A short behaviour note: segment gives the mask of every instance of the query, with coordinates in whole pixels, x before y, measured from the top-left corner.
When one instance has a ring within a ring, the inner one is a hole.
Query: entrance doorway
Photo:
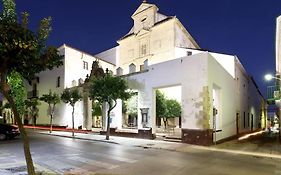
[[[239,135],[240,123],[240,114],[238,113],[236,113],[236,131],[237,135]]]
[[[122,101],[122,128],[125,129],[137,129],[138,127],[138,93],[137,91],[132,94],[132,95],[128,100],[124,101]]]
[[[102,128],[103,124],[102,123],[102,106],[100,102],[96,101],[92,101],[92,128]]]
[[[154,94],[155,92],[155,117],[156,131],[156,135],[159,137],[163,137],[164,139],[171,138],[176,138],[181,139],[181,126],[182,120],[181,122],[182,108],[182,87],[180,86],[172,86],[168,87],[160,88],[155,89]]]

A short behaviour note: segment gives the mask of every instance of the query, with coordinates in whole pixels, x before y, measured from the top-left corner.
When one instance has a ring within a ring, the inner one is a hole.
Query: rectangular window
[[[88,70],[88,62],[84,61],[83,62],[83,68],[84,70]]]
[[[57,77],[57,82],[56,87],[60,87],[60,77],[61,76]]]
[[[141,55],[144,56],[146,55],[147,51],[147,46],[148,45],[145,44],[141,45]]]
[[[140,66],[140,71],[144,71],[144,64],[143,64],[141,65]]]

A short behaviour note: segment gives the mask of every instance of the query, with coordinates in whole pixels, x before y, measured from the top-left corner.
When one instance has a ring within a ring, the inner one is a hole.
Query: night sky
[[[281,0],[195,0],[191,1],[187,0],[148,0],[148,2],[156,4],[159,8],[160,13],[170,16],[176,15],[197,42],[201,48],[216,52],[237,55],[249,74],[253,76],[263,94],[265,94],[266,86],[274,83],[266,83],[263,78],[264,74],[269,72],[274,73],[275,69],[275,25],[276,17],[281,15]],[[52,25],[53,30],[49,39],[49,44],[59,46],[65,43],[71,46],[94,55],[117,45],[116,41],[126,34],[129,31],[133,24],[131,16],[141,3],[141,0],[37,0],[16,0],[18,12],[26,11],[30,13],[30,27],[33,31],[37,29],[40,19],[50,16],[53,18]]]

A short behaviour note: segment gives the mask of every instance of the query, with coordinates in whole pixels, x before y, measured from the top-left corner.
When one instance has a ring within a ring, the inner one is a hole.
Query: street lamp
[[[280,83],[281,79],[278,77],[276,77],[270,74],[267,74],[264,76],[265,80],[270,81],[273,79],[275,79],[279,81],[279,83],[276,83],[280,86],[281,82]],[[281,128],[280,124],[281,126],[281,120],[280,122],[281,118],[281,105],[280,101],[281,103],[281,99],[280,95],[279,96],[278,98],[279,102],[279,106],[278,104],[279,108],[279,123],[278,121],[279,125],[279,140],[281,136],[281,135],[280,126]],[[279,88],[279,93],[277,94],[281,94],[280,93],[281,91],[280,87]]]
[[[272,79],[281,80],[280,78],[276,77],[271,74],[266,74],[264,77],[266,81],[271,81]]]

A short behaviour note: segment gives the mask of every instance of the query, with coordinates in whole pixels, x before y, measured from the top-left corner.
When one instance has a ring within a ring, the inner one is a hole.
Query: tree
[[[161,118],[163,118],[165,114],[166,110],[166,102],[165,104],[166,99],[163,93],[162,93],[158,90],[156,90],[156,117],[160,118],[159,121],[160,119],[159,123],[161,123]],[[166,126],[165,124],[165,128],[166,130]],[[161,126],[161,124],[158,125]]]
[[[82,98],[82,97],[79,92],[77,88],[73,89],[65,89],[62,94],[61,96],[61,100],[65,103],[66,103],[72,106],[72,137],[74,137],[74,111],[76,102],[80,101]]]
[[[52,69],[53,67],[62,65],[62,58],[55,47],[50,46],[46,48],[46,42],[51,30],[50,24],[51,18],[45,18],[41,20],[39,28],[37,32],[33,32],[28,29],[28,13],[22,13],[22,21],[19,22],[16,12],[15,4],[14,0],[2,0],[3,4],[3,10],[0,19],[0,87],[0,91],[11,106],[16,121],[22,136],[24,152],[26,161],[28,174],[31,175],[35,174],[34,166],[30,152],[29,140],[27,134],[24,129],[20,116],[21,112],[17,105],[17,101],[15,97],[11,95],[13,92],[13,83],[7,81],[8,77],[12,75],[14,71],[23,78],[30,80],[34,77],[35,74],[48,69]]]
[[[156,90],[156,117],[162,118],[164,123],[165,129],[167,128],[168,124],[168,120],[169,118],[173,118],[180,117],[181,115],[181,106],[179,102],[177,100],[173,99],[167,99],[163,93],[162,93],[158,90]]]
[[[166,105],[165,101],[166,101],[165,95],[158,90],[156,90],[156,116],[159,117],[164,116],[164,115],[166,111]]]
[[[168,124],[168,120],[169,118],[173,118],[180,117],[181,115],[181,106],[179,102],[177,100],[173,99],[167,99],[165,100],[166,108],[163,120],[164,120],[165,127],[165,129]]]
[[[110,130],[110,112],[114,109],[117,104],[117,99],[126,100],[130,97],[130,93],[126,91],[128,88],[127,82],[123,79],[119,77],[113,76],[111,74],[107,73],[105,76],[94,79],[91,80],[90,85],[90,90],[89,88],[90,96],[91,98],[96,100],[102,103],[106,103],[108,104],[107,117],[107,125],[106,140],[109,140]]]
[[[48,110],[49,108],[50,122],[50,133],[52,133],[53,119],[54,114],[56,105],[59,103],[60,103],[60,98],[58,94],[54,93],[53,94],[51,90],[50,90],[48,94],[43,94],[41,98],[40,96],[40,100],[47,103],[49,107]]]
[[[38,105],[40,105],[40,103],[38,99],[39,98],[31,98],[33,99],[29,99],[25,100],[25,104],[26,108],[29,112],[32,118],[33,124],[34,125],[36,125],[36,121],[38,116],[39,108],[38,110]]]
[[[127,101],[127,111],[128,115],[130,115],[134,117],[136,117],[138,114],[137,108],[138,104],[138,94],[136,93],[132,93],[131,96]]]
[[[21,117],[25,112],[25,100],[27,96],[26,88],[24,87],[23,80],[22,76],[18,73],[14,71],[12,72],[11,72],[7,78],[8,82],[7,82],[10,86],[10,90],[9,92],[10,96],[14,97],[17,110]]]

